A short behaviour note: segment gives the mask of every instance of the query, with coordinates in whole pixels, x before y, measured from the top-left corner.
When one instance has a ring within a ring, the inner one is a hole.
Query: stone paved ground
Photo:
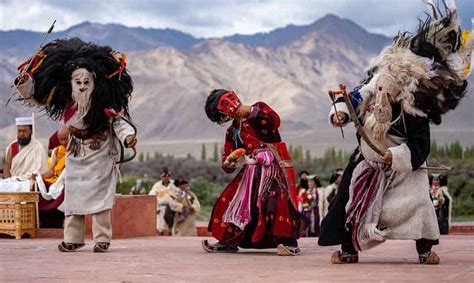
[[[445,281],[460,282],[474,282],[474,235],[443,236],[436,250],[441,257],[442,263],[437,266],[425,266],[418,264],[413,241],[390,241],[361,255],[359,264],[351,265],[330,265],[329,260],[330,255],[336,248],[318,247],[315,239],[300,239],[302,254],[296,257],[278,257],[273,250],[260,251],[250,250],[235,254],[209,254],[202,251],[200,245],[201,238],[153,237],[119,240],[113,241],[110,252],[102,254],[91,253],[92,245],[90,241],[86,247],[76,253],[59,253],[56,248],[58,239],[0,239],[0,282],[20,281],[25,282],[51,282],[55,281],[82,282],[102,282],[106,281],[119,282],[185,282],[189,281],[212,282],[249,282],[330,281],[363,282],[371,281],[398,282],[402,281],[425,282]]]

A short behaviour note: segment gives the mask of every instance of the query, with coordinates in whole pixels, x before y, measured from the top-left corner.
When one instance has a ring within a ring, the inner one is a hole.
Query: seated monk
[[[66,147],[68,143],[69,134],[67,128],[64,127],[54,134],[58,137],[59,144],[52,150],[51,162],[49,166],[49,170],[40,177],[38,175],[36,179],[40,193],[39,202],[39,212],[40,228],[62,228],[64,220],[64,213],[57,209],[59,205],[61,205],[64,199],[64,178],[63,174],[65,167],[66,153],[67,155]]]
[[[0,192],[24,192],[33,191],[33,173],[44,173],[47,169],[47,156],[46,151],[42,144],[39,141],[32,137],[32,117],[22,117],[20,118],[16,118],[17,132],[17,140],[11,143],[6,150],[4,166],[4,179],[0,181]]]
[[[66,127],[59,129],[57,134],[59,142],[59,145],[54,148],[52,152],[51,159],[51,163],[50,163],[48,171],[42,175],[43,180],[46,186],[48,187],[56,182],[65,167],[66,152],[66,148],[68,141],[69,134]]]

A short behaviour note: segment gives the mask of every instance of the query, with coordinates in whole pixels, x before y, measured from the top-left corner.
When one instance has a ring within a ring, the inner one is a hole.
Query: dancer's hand
[[[130,135],[126,137],[125,142],[125,146],[128,148],[133,148],[135,147],[137,143],[137,139],[135,135]]]
[[[223,164],[226,168],[233,169],[237,168],[238,167],[242,164],[243,164],[244,158],[245,157],[241,157],[236,160],[232,162],[229,161],[229,159],[231,158],[227,157]]]
[[[226,161],[225,160],[223,164],[226,168],[233,169],[234,169],[238,167],[237,162],[230,162],[227,160]]]
[[[332,122],[335,126],[341,126],[347,122],[348,118],[347,114],[343,113],[345,112],[340,112],[338,111],[334,113],[331,118]]]
[[[25,72],[23,72],[19,74],[15,81],[15,84],[18,85],[24,84],[25,82],[29,80],[30,76]]]
[[[392,163],[392,159],[393,157],[391,151],[386,151],[383,157],[382,158],[384,163],[388,165],[391,165]]]

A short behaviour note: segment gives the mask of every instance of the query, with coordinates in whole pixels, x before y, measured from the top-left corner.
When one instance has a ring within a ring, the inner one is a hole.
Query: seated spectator
[[[50,165],[48,171],[40,176],[35,177],[40,192],[39,203],[39,212],[40,228],[62,228],[64,220],[64,213],[57,209],[62,203],[64,199],[65,172],[66,148],[68,142],[69,134],[65,126],[55,133],[58,139],[58,145],[53,148]]]
[[[57,133],[59,145],[54,148],[51,155],[51,162],[49,166],[48,171],[42,175],[44,181],[47,186],[55,183],[64,169],[65,167],[66,151],[66,147],[68,143],[68,139],[69,135],[66,128],[61,128]]]
[[[161,180],[153,185],[152,189],[150,190],[149,195],[156,195],[157,199],[157,229],[159,234],[163,235],[170,232],[174,222],[175,212],[182,212],[183,208],[183,204],[176,200],[179,195],[179,190],[175,187],[171,178],[171,172],[165,167],[162,171],[160,176]]]
[[[183,180],[175,182],[175,186],[179,187],[180,194],[176,200],[183,204],[183,209],[179,212],[175,213],[175,217],[172,230],[172,236],[197,236],[196,223],[196,216],[200,209],[200,205],[199,201],[194,193],[190,189],[190,184],[186,181]]]
[[[131,187],[129,191],[129,195],[139,195],[146,194],[146,192],[145,188],[142,183],[142,181],[141,179],[137,179],[135,184]]]
[[[47,156],[46,151],[42,144],[32,136],[32,117],[22,117],[20,118],[16,118],[17,132],[17,140],[11,143],[6,150],[4,166],[3,171],[4,179],[0,181],[0,192],[26,192],[34,190],[34,183],[33,178],[36,173],[41,174],[47,172]]]

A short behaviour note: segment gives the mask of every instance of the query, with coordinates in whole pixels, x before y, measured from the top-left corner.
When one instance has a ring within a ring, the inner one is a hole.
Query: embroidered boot
[[[110,243],[108,242],[98,242],[94,245],[93,252],[106,252],[108,249],[110,245]]]
[[[85,244],[83,243],[69,243],[61,242],[58,246],[58,250],[62,252],[72,252],[81,248],[85,246]]]
[[[433,251],[432,251],[421,254],[419,254],[419,262],[422,264],[438,264],[440,263],[440,259],[438,255]]]
[[[277,247],[277,254],[280,256],[295,256],[299,254],[300,252],[300,251],[299,247],[294,247],[288,246],[281,244],[280,243]]]
[[[210,253],[234,253],[239,251],[238,247],[225,245],[218,243],[213,244],[209,244],[207,240],[206,240],[201,241],[201,242],[203,250]]]
[[[356,263],[358,263],[358,254],[352,254],[347,252],[341,251],[336,251],[332,254],[331,259],[331,263],[336,264]]]

